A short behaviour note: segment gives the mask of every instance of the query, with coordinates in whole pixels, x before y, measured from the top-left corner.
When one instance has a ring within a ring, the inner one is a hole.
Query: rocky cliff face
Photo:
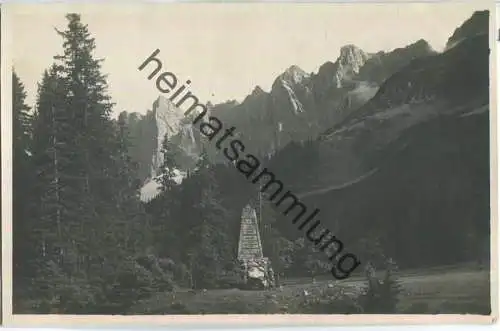
[[[166,138],[170,139],[182,130],[183,130],[182,123],[184,116],[183,112],[179,109],[168,99],[160,96],[153,104],[153,112],[155,120],[157,135],[157,144],[152,159],[152,163],[151,176],[154,177],[157,175],[157,171],[163,162],[163,155],[161,152],[163,140]]]
[[[151,176],[153,177],[157,175],[157,171],[163,162],[162,145],[165,139],[166,139],[178,146],[181,152],[176,162],[183,171],[192,168],[193,164],[197,160],[200,150],[201,142],[198,130],[192,124],[192,118],[185,116],[183,111],[177,107],[168,99],[160,96],[153,105],[153,113],[156,120],[157,134],[157,146],[153,158],[153,164]]]
[[[160,96],[153,104],[153,109],[151,113],[154,120],[154,132],[156,132],[155,143],[151,156],[151,169],[149,174],[141,191],[141,196],[144,201],[147,201],[154,197],[158,192],[159,185],[156,181],[160,175],[159,170],[164,160],[162,149],[165,138],[178,147],[179,151],[176,161],[180,169],[174,169],[177,175],[175,179],[179,184],[185,176],[186,171],[193,168],[198,158],[203,142],[201,141],[199,132],[192,126],[192,117],[186,117],[181,109],[177,107],[168,99]]]

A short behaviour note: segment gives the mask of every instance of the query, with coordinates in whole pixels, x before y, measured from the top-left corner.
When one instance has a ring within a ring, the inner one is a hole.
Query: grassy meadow
[[[367,285],[366,281],[361,275],[342,281],[336,281],[331,278],[324,277],[313,280],[309,278],[287,279],[281,281],[282,287],[276,289],[256,291],[233,289],[219,289],[196,291],[181,289],[167,293],[158,293],[147,299],[141,301],[130,310],[129,314],[263,314],[267,313],[292,314],[301,313],[301,303],[310,298],[328,295],[328,291],[346,298],[350,298],[354,301]],[[397,313],[406,314],[490,314],[490,277],[488,269],[475,266],[451,266],[422,270],[401,271],[395,275],[402,286],[402,290],[398,297]],[[337,310],[332,306],[332,313],[347,313],[341,308]]]

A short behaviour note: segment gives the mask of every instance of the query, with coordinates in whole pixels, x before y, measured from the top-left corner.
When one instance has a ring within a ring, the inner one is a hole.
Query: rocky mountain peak
[[[341,47],[340,51],[340,55],[337,61],[340,67],[350,66],[353,72],[358,73],[360,69],[364,64],[368,58],[368,55],[358,47],[354,45],[351,44]]]
[[[266,98],[268,93],[265,92],[259,85],[255,86],[250,94],[246,96],[244,100],[243,99],[243,104],[248,103],[260,102]],[[234,104],[235,107],[238,104]]]
[[[264,94],[265,92],[261,87],[257,85],[257,87],[256,85],[252,91],[251,95],[257,96],[258,95]]]
[[[424,39],[419,39],[419,40],[412,44],[407,47],[410,47],[427,50],[427,51],[432,52],[433,50],[431,45]]]
[[[370,58],[367,54],[355,45],[349,44],[341,47],[340,51],[340,55],[335,63],[337,67],[335,71],[334,78],[335,83],[337,88],[341,88],[346,80],[350,80],[354,76],[359,73],[360,69],[366,62]]]

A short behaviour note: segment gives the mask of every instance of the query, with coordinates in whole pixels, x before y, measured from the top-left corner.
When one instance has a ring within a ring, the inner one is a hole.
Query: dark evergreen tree
[[[180,151],[178,145],[171,143],[171,142],[167,134],[166,134],[163,140],[161,152],[163,156],[163,162],[161,165],[159,170],[160,174],[156,180],[161,186],[161,192],[169,192],[176,183],[175,179],[176,175],[176,171],[180,168],[176,162],[176,158]]]
[[[22,154],[29,154],[31,134],[31,119],[30,108],[25,101],[27,94],[26,95],[24,84],[20,80],[14,70],[12,73],[12,84],[13,120],[13,131],[14,145],[20,149],[24,150]]]
[[[229,237],[229,227],[227,221],[228,213],[222,204],[220,193],[213,170],[209,163],[207,154],[202,151],[193,176],[195,180],[196,189],[199,193],[199,200],[193,204],[193,212],[190,216],[190,223],[194,225],[188,230],[186,243],[188,264],[192,279],[192,286],[196,288],[203,287],[212,287],[216,285],[216,280],[224,271],[225,267],[230,265],[235,255],[235,241]]]
[[[35,114],[32,127],[33,141],[31,148],[33,172],[37,177],[36,184],[32,191],[33,195],[35,221],[17,233],[27,235],[22,239],[31,243],[29,251],[35,261],[33,274],[44,275],[50,279],[34,278],[41,282],[57,282],[58,286],[49,287],[39,298],[48,302],[54,302],[59,312],[91,312],[103,307],[114,290],[118,277],[128,270],[133,270],[133,257],[147,251],[149,223],[139,201],[138,192],[137,169],[128,156],[128,134],[123,117],[114,122],[110,117],[112,106],[107,91],[105,76],[100,73],[100,61],[93,58],[94,42],[78,14],[67,14],[68,28],[65,32],[57,31],[63,38],[64,55],[56,56],[54,65],[44,73],[39,89]],[[23,104],[23,89],[17,88],[17,106],[19,117],[16,132],[26,132],[26,108]],[[20,134],[17,145],[20,151],[26,150],[24,140]]]
[[[14,291],[19,290],[25,283],[25,277],[34,273],[32,266],[28,261],[33,261],[34,257],[34,249],[30,229],[33,225],[31,209],[32,211],[31,199],[33,179],[31,164],[31,120],[30,107],[25,103],[26,95],[24,86],[15,72],[12,72],[12,105],[13,115],[12,119],[13,123],[13,222],[14,234],[13,238],[14,250],[14,260],[13,271],[16,277],[14,277]]]
[[[146,249],[145,243],[151,242],[151,231],[149,218],[146,214],[140,201],[139,190],[142,183],[139,179],[138,168],[137,163],[132,160],[129,154],[130,140],[130,133],[127,126],[127,119],[125,113],[121,113],[116,122],[116,145],[113,147],[115,164],[113,168],[113,183],[114,201],[116,220],[113,225],[117,227],[113,232],[123,237],[120,240],[119,247],[131,255],[137,254]]]

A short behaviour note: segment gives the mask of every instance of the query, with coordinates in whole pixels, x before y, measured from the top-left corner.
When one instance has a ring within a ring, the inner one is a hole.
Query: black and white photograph
[[[438,318],[444,314],[482,316],[491,322],[496,308],[491,282],[498,276],[492,266],[493,207],[490,138],[496,127],[490,124],[490,62],[492,58],[492,6],[473,1],[446,3],[131,3],[125,4],[99,3],[6,3],[2,7],[11,41],[8,68],[12,77],[12,216],[3,219],[5,229],[12,229],[12,244],[4,248],[12,255],[11,296],[5,319],[26,315],[216,315],[396,315],[432,315]]]

